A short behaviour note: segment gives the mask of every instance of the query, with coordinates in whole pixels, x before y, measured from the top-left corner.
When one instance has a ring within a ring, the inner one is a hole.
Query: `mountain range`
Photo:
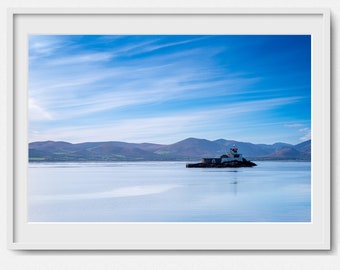
[[[35,142],[29,143],[29,161],[121,161],[146,161],[195,160],[199,160],[203,157],[219,157],[235,144],[244,157],[251,160],[311,160],[311,140],[295,145],[285,143],[265,144],[255,144],[231,140],[220,139],[212,141],[204,139],[192,138],[187,139],[168,145],[163,144],[145,143],[131,143],[114,141],[106,142],[89,142],[72,144],[72,143],[57,141],[51,141]]]

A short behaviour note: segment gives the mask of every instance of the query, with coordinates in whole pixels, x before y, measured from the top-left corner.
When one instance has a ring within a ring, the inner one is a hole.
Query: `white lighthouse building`
[[[236,145],[234,144],[229,150],[226,154],[221,156],[221,163],[225,162],[236,161],[243,161],[243,159],[242,154],[240,154],[238,153],[238,149]]]

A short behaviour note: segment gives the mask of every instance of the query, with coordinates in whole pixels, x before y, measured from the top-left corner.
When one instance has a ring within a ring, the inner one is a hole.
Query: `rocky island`
[[[238,149],[236,145],[233,145],[233,146],[227,153],[223,155],[218,158],[202,158],[200,163],[196,163],[186,164],[187,169],[188,168],[227,168],[250,167],[257,166],[256,164],[243,158],[242,154],[238,154]]]

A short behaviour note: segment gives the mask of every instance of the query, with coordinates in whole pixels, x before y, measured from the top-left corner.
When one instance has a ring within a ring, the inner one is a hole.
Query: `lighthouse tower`
[[[225,162],[236,161],[243,161],[243,159],[242,154],[240,154],[238,153],[238,149],[236,145],[234,144],[229,150],[226,154],[221,156],[221,163]]]

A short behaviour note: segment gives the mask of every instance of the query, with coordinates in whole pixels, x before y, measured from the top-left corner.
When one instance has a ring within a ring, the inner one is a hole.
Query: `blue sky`
[[[51,140],[72,142],[107,141],[148,142],[169,144],[191,137],[215,140],[220,138],[267,144],[282,142],[296,144],[311,138],[311,37],[298,35],[140,35],[30,35],[29,40],[29,142]]]

